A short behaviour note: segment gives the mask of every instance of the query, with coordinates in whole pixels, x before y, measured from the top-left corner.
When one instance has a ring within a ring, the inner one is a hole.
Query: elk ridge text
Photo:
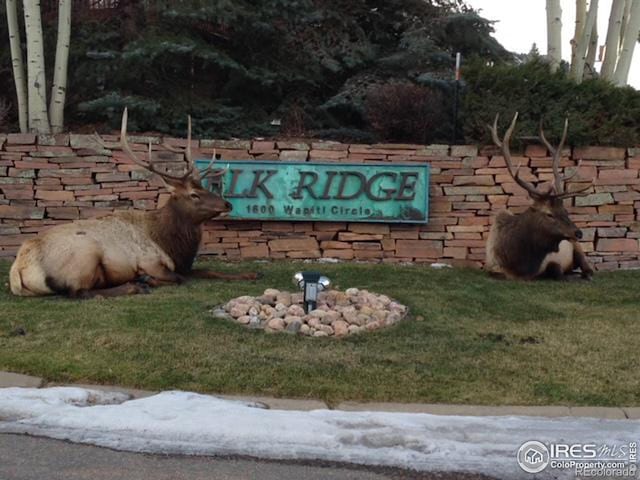
[[[415,199],[419,172],[398,172],[388,171],[376,172],[370,175],[360,172],[350,171],[329,170],[322,172],[300,170],[288,194],[290,198],[298,200],[306,197],[319,200],[352,200],[363,196],[372,201],[411,201]],[[267,199],[274,199],[272,185],[282,181],[277,175],[279,170],[273,169],[254,169],[250,170],[230,168],[231,177],[228,189],[225,193],[225,198],[257,198],[261,196]],[[240,183],[250,186],[243,188],[239,187]]]

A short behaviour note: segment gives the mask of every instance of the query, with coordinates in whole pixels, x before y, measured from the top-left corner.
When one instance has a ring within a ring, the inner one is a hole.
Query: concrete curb
[[[8,372],[0,371],[0,388],[16,387],[29,388],[39,388],[44,385],[44,381],[42,378]]]
[[[462,416],[529,416],[559,418],[564,417],[629,420],[640,420],[640,407],[576,407],[554,406],[499,406],[461,405],[378,402],[367,403],[353,402],[343,402],[331,409],[347,411],[374,411],[404,413],[421,413],[437,415]],[[133,398],[145,398],[159,392],[105,385],[46,383],[42,378],[0,371],[0,388],[16,387],[31,388],[66,386],[106,391],[115,391],[129,394]],[[260,403],[271,409],[306,411],[331,408],[324,402],[319,400],[289,399],[259,396],[251,396],[211,394],[225,399]]]

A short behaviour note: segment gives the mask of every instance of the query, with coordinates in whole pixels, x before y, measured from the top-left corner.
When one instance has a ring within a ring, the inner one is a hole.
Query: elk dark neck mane
[[[147,227],[149,236],[171,257],[175,264],[175,272],[185,274],[191,270],[193,262],[197,253],[202,235],[201,225],[193,222],[182,214],[177,207],[176,202],[170,199],[164,207],[148,213]]]
[[[508,235],[503,235],[496,249],[496,255],[500,258],[502,265],[514,274],[521,277],[530,277],[535,275],[547,254],[558,250],[558,246],[563,237],[555,237],[543,228],[542,222],[540,222],[542,214],[536,211],[531,207],[519,215],[502,214],[496,219],[502,232],[508,232]]]

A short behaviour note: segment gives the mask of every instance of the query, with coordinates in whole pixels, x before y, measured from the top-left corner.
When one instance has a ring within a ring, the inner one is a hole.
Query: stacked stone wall
[[[481,267],[487,237],[493,215],[504,207],[519,212],[530,204],[530,199],[508,174],[504,160],[493,147],[384,144],[369,145],[314,142],[226,140],[202,140],[191,142],[195,155],[210,157],[214,150],[226,160],[242,160],[358,162],[425,162],[431,164],[430,223],[417,225],[328,222],[223,221],[206,223],[201,253],[232,259],[251,258],[329,258],[389,262],[443,262]],[[0,257],[13,257],[21,242],[56,224],[77,219],[107,215],[117,208],[154,209],[169,197],[159,180],[129,160],[119,148],[116,137],[105,137],[103,144],[86,135],[37,136],[32,134],[0,134]],[[575,188],[595,180],[592,194],[570,200],[569,210],[575,222],[583,231],[582,246],[598,271],[640,267],[640,177],[640,148],[585,147],[566,150],[561,161],[562,171],[570,174],[580,161],[579,171],[568,187]],[[186,147],[185,139],[149,137],[131,137],[132,147],[143,156],[151,141],[153,161],[163,168],[177,172],[185,168],[182,154],[167,150],[162,143],[178,148]],[[551,158],[542,146],[531,145],[513,158],[525,180],[549,182],[552,178]]]

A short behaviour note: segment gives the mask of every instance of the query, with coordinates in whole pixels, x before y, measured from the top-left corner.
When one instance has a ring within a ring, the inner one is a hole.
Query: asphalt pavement
[[[491,477],[474,474],[442,473],[421,473],[396,469],[374,468],[319,462],[282,462],[232,457],[204,457],[153,455],[121,452],[103,448],[23,435],[0,434],[0,480],[491,480]]]

